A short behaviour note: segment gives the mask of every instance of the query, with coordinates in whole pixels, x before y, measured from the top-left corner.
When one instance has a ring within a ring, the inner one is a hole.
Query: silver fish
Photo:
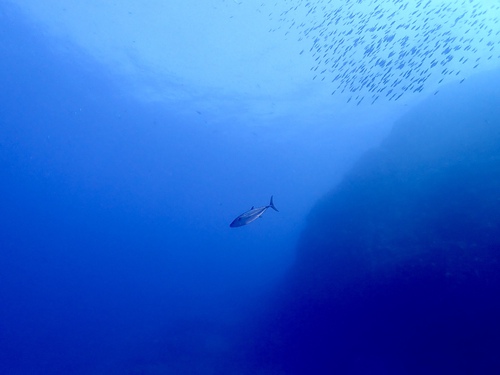
[[[261,217],[268,208],[272,208],[276,211],[278,211],[274,205],[273,201],[273,197],[271,195],[270,204],[266,206],[255,208],[253,207],[248,211],[240,215],[235,219],[233,221],[230,225],[230,227],[239,227],[250,223]]]

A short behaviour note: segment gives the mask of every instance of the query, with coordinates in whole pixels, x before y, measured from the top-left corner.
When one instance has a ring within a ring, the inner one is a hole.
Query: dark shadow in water
[[[500,374],[500,176],[500,75],[491,73],[460,86],[455,86],[442,96],[433,97],[403,118],[380,148],[365,155],[340,185],[313,209],[298,248],[298,259],[256,338],[255,361],[257,367],[288,374]]]

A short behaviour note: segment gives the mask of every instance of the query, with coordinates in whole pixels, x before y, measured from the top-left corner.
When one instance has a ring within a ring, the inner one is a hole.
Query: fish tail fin
[[[274,205],[273,200],[273,196],[271,196],[270,201],[269,207],[273,208],[275,211],[279,212],[278,210]]]

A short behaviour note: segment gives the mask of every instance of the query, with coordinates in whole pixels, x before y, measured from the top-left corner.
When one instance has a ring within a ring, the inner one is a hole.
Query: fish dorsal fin
[[[254,208],[254,206],[252,206],[251,209],[252,211]]]

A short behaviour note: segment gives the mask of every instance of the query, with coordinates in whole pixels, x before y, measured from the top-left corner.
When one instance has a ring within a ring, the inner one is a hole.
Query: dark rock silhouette
[[[491,73],[423,103],[396,124],[392,133],[379,148],[365,155],[339,185],[312,210],[298,248],[297,260],[262,328],[263,333],[258,339],[258,362],[278,373],[296,374],[500,374],[500,74]]]

